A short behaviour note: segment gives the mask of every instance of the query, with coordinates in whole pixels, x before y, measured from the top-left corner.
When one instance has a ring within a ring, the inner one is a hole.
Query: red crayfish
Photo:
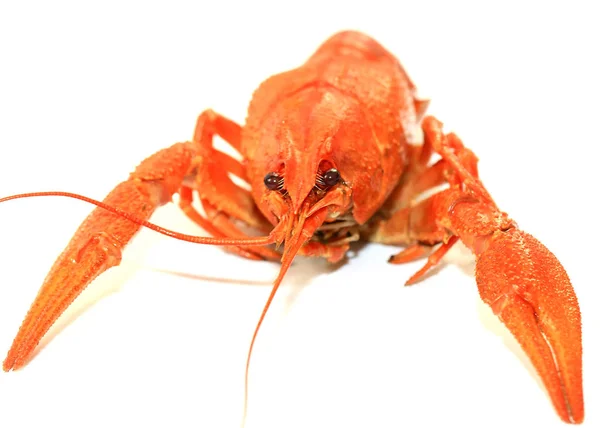
[[[4,197],[0,202],[23,197],[53,195],[75,197],[99,205],[85,220],[49,272],[2,365],[5,372],[23,367],[49,328],[95,277],[120,263],[122,250],[142,226],[188,241],[222,246],[248,259],[281,260],[281,268],[252,338],[248,360],[257,334],[277,290],[296,255],[323,257],[333,263],[342,261],[352,242],[362,240],[407,247],[389,259],[390,263],[402,263],[428,257],[424,266],[407,281],[413,285],[460,240],[476,255],[476,281],[481,297],[514,335],[536,368],[562,421],[581,424],[583,417],[581,317],[577,299],[565,270],[553,254],[534,237],[521,230],[507,214],[500,210],[478,177],[477,158],[455,134],[444,134],[441,121],[425,114],[428,102],[417,97],[416,88],[397,59],[376,41],[358,32],[341,32],[328,39],[303,66],[268,78],[254,93],[244,127],[208,109],[199,116],[192,140],[173,145],[147,158],[101,202],[73,194],[58,192],[31,193]],[[170,202],[177,193],[181,210],[213,237],[196,237],[175,233],[147,222],[155,209]],[[242,162],[212,146],[217,134],[241,154]],[[194,192],[199,196],[202,211],[192,204]],[[250,191],[232,179],[231,175],[248,183]]]

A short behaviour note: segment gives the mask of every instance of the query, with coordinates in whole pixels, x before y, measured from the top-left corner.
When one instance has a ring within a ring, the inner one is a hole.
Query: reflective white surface
[[[599,315],[597,183],[598,104],[597,30],[592,6],[553,7],[503,3],[500,8],[423,2],[399,2],[394,11],[380,1],[336,4],[301,2],[273,5],[250,2],[243,6],[225,2],[156,8],[146,4],[104,3],[96,8],[64,3],[21,2],[18,7],[0,5],[0,196],[38,190],[66,190],[101,198],[146,156],[163,147],[190,138],[198,113],[209,107],[241,123],[253,89],[267,76],[300,65],[328,36],[342,29],[359,29],[371,35],[396,54],[424,95],[433,99],[431,110],[479,156],[481,177],[500,207],[556,254],[570,275],[580,301],[584,324],[584,381],[588,427],[600,425]],[[251,366],[247,427],[418,427],[478,423],[487,426],[563,426],[522,351],[478,297],[470,253],[457,247],[433,276],[409,289],[402,283],[422,265],[390,266],[385,260],[399,248],[367,245],[337,270],[320,260],[299,259],[289,272],[259,334]],[[245,261],[215,248],[183,243],[143,230],[124,254],[123,264],[96,280],[43,341],[43,348],[22,371],[0,375],[0,426],[124,427],[128,426],[239,427],[243,406],[244,367],[249,340],[279,267],[274,263]],[[0,204],[0,352],[6,352],[50,265],[92,207],[82,202],[56,198],[40,198]],[[157,212],[152,221],[183,232],[203,234],[171,204]]]

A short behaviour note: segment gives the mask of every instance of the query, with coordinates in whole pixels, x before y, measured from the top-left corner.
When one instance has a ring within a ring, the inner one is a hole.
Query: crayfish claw
[[[54,264],[20,328],[18,333],[3,363],[3,370],[7,371],[19,369],[25,364],[42,338],[58,318],[93,279],[102,272],[121,263],[121,246],[113,237],[103,231],[91,237],[81,248],[73,247],[67,249]]]
[[[15,370],[25,365],[40,341],[61,315],[96,277],[108,269],[120,264],[122,251],[141,226],[102,208],[96,208],[82,223],[63,252],[54,263],[23,322],[3,363],[3,371]],[[150,192],[152,184],[143,188],[136,180],[129,180],[116,186],[103,202],[108,205],[127,210],[133,213],[143,220],[147,220],[158,204],[158,199]]]
[[[476,267],[476,278],[481,299],[491,306],[494,312],[512,333],[531,360],[542,380],[561,419],[568,423],[582,423],[584,418],[584,405],[582,385],[582,361],[581,316],[577,299],[565,269],[551,252],[534,237],[518,229],[514,228],[507,231],[498,231],[491,235],[488,248],[480,254]]]

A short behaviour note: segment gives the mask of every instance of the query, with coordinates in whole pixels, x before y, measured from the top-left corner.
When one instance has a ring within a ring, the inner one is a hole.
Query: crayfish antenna
[[[490,237],[487,248],[479,255],[476,266],[476,278],[480,295],[483,301],[490,305],[494,312],[512,333],[531,360],[542,380],[561,419],[568,423],[582,423],[584,418],[584,404],[582,384],[582,350],[581,317],[577,298],[565,269],[553,254],[534,237],[516,228],[505,231],[497,231]]]
[[[281,262],[282,264],[278,275],[273,284],[271,292],[264,306],[254,331],[249,348],[246,361],[244,391],[244,405],[242,421],[242,427],[246,422],[248,403],[248,385],[250,362],[254,346],[258,333],[277,291],[279,288],[284,277],[301,247],[312,237],[314,233],[324,222],[327,216],[327,208],[322,208],[312,214],[307,219],[307,214],[311,207],[309,204],[305,204],[298,216],[290,215],[286,220],[282,220],[278,225],[277,231],[273,235],[277,234],[276,238],[279,243],[285,236],[285,243]]]
[[[133,214],[131,212],[98,200],[74,193],[58,191],[48,191],[46,192],[35,192],[18,194],[0,198],[0,203],[12,200],[34,197],[45,197],[49,196],[56,197],[66,197],[80,200],[94,205],[133,223],[142,226],[169,237],[188,242],[209,245],[227,246],[228,245],[261,246],[275,243],[272,232],[269,236],[250,238],[243,238],[239,239],[233,238],[217,238],[198,236],[185,234],[167,229]]]

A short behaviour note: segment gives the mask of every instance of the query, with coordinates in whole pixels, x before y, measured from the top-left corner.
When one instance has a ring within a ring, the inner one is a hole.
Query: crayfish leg
[[[241,152],[241,127],[229,119],[209,109],[201,113],[197,120],[193,140],[198,150],[198,161],[194,166],[195,176],[180,191],[181,198],[179,206],[189,218],[215,237],[244,238],[249,237],[233,223],[237,220],[252,228],[262,232],[269,232],[273,227],[264,217],[256,205],[249,191],[243,188],[232,180],[231,174],[248,183],[246,167],[236,159],[215,148],[214,137],[219,136],[234,149]],[[281,260],[281,255],[270,248],[255,246],[251,247],[226,247],[227,250],[246,258],[257,260]],[[204,216],[192,205],[192,187],[197,192],[204,211]]]
[[[209,201],[203,199],[202,204],[207,217],[203,216],[192,204],[193,198],[192,189],[188,187],[182,187],[179,192],[180,196],[179,206],[187,217],[213,236],[224,238],[246,238],[248,235],[239,230],[233,223],[232,219],[224,212],[216,209]],[[227,246],[225,249],[237,255],[253,260],[280,260],[281,255],[275,251],[267,247],[250,246],[246,247]]]
[[[417,243],[412,245],[408,247],[396,254],[391,256],[388,260],[388,263],[395,264],[399,264],[408,263],[420,259],[431,252],[431,246],[427,246],[422,244]]]
[[[423,267],[409,278],[405,284],[406,285],[412,285],[419,281],[430,269],[438,264],[445,255],[454,245],[458,240],[458,236],[451,236],[447,242],[441,244],[434,252],[430,254],[427,261]]]

